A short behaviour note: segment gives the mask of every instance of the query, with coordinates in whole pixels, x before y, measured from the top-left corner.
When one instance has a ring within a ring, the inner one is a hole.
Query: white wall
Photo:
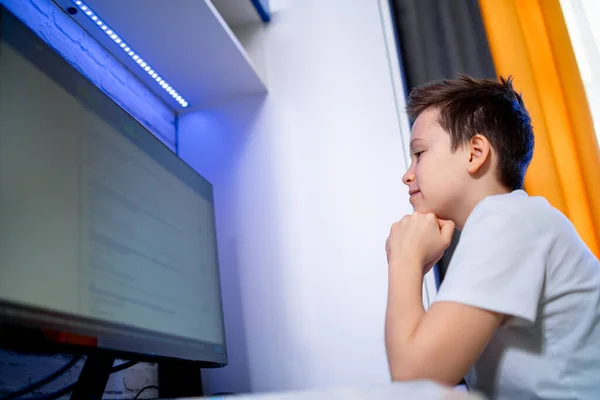
[[[180,116],[179,141],[181,156],[214,184],[217,209],[217,224],[230,365],[221,370],[204,373],[208,391],[267,391],[333,387],[357,387],[389,381],[383,336],[387,283],[384,243],[392,223],[411,211],[407,193],[401,181],[406,164],[379,9],[376,1],[350,0],[290,0],[284,3],[272,1],[273,21],[242,42],[262,58],[267,77],[270,94]]]

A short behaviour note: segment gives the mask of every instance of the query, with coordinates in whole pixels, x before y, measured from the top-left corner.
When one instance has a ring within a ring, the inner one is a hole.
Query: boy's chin
[[[433,213],[436,217],[440,218],[440,213],[436,210],[434,208],[430,207],[425,204],[414,204],[413,207],[414,211],[423,214]]]
[[[413,211],[423,214],[433,213],[436,217],[440,218],[440,215],[446,214],[439,211],[438,207],[434,207],[426,202],[419,192],[415,197],[410,199],[410,202],[413,207]]]
[[[420,202],[419,203],[413,204],[413,210],[422,214],[431,213],[435,213],[431,208],[424,204]]]

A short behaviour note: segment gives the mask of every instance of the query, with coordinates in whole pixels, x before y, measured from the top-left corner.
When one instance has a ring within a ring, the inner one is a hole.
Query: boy
[[[528,196],[522,189],[525,172],[532,158],[534,139],[529,116],[521,97],[513,88],[510,78],[499,82],[463,77],[418,87],[410,95],[407,109],[414,122],[411,140],[411,166],[402,179],[408,188],[415,212],[393,225],[386,245],[389,267],[389,288],[386,318],[386,347],[393,380],[429,379],[454,386],[471,370],[467,378],[468,385],[494,399],[583,399],[600,398],[600,263],[581,240],[570,222],[542,198]],[[423,309],[421,293],[423,275],[440,259],[450,242],[455,227],[461,231],[461,238],[435,301],[427,312]]]

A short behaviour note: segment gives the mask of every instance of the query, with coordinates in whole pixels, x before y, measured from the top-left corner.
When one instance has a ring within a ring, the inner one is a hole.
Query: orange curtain
[[[559,0],[479,0],[480,7],[496,71],[501,76],[513,75],[516,88],[522,92],[525,103],[531,114],[536,142],[533,160],[525,179],[525,188],[530,195],[543,196],[570,219],[585,242],[596,256],[600,258],[600,153],[585,93],[560,6]]]

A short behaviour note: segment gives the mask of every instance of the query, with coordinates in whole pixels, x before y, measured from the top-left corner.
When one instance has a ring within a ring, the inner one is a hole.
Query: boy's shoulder
[[[565,230],[572,231],[573,227],[570,221],[557,209],[550,204],[545,198],[536,196],[529,196],[524,190],[516,190],[506,194],[490,196],[484,199],[475,209],[469,218],[481,223],[487,220],[501,219],[511,223],[506,224],[507,227],[517,229],[530,229],[539,235],[547,234],[550,231],[555,232]],[[485,218],[493,215],[496,218]]]
[[[471,231],[466,235],[461,235],[461,241],[464,236],[468,236],[467,243],[480,240],[476,238],[488,238],[489,242],[502,243],[523,246],[527,244],[534,246],[537,251],[546,255],[548,260],[560,259],[567,254],[574,259],[586,260],[590,258],[591,252],[579,235],[573,223],[563,214],[549,203],[544,197],[530,196],[524,191],[518,190],[507,194],[491,196],[483,200],[472,213],[464,229]]]

